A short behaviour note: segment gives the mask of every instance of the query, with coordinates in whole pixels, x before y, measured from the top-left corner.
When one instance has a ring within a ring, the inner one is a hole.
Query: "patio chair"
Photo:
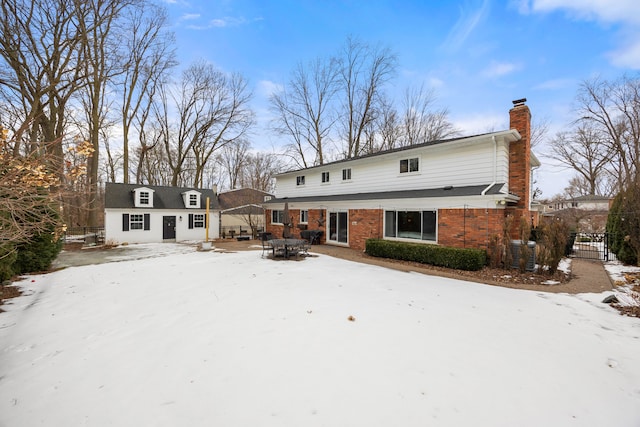
[[[262,253],[261,257],[264,257],[265,252],[269,251],[273,253],[274,249],[270,242],[269,242],[272,238],[272,233],[263,232],[261,233],[260,234],[260,238],[262,245]]]

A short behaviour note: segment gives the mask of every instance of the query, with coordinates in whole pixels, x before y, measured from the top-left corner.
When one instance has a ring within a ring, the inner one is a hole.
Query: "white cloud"
[[[181,21],[188,21],[197,19],[201,17],[201,15],[199,14],[192,13],[190,14],[183,14],[180,18]]]
[[[281,91],[284,87],[280,84],[269,80],[260,80],[257,86],[257,90],[258,94],[266,98],[270,97],[273,93]]]
[[[460,48],[476,27],[488,14],[490,4],[489,0],[483,0],[481,6],[474,5],[471,7],[460,6],[460,17],[449,33],[444,43],[444,47],[455,51]]]
[[[510,74],[522,68],[521,65],[513,63],[492,61],[492,63],[481,73],[486,77],[491,78],[500,77],[505,75]]]
[[[640,69],[640,39],[637,34],[632,41],[614,51],[609,52],[608,56],[613,64],[618,67],[634,69]]]
[[[465,116],[456,117],[452,117],[451,120],[454,126],[461,131],[462,135],[468,135],[479,134],[507,129],[508,125],[504,114],[490,113],[485,114],[473,114]]]
[[[636,24],[640,24],[640,13],[638,13],[638,4],[637,0],[617,0],[613,1],[609,0],[533,0],[531,4],[531,10],[535,12],[551,12],[557,10],[565,10],[577,19],[594,20],[608,23],[621,22]]]
[[[556,90],[570,88],[576,86],[576,82],[574,79],[566,78],[560,78],[558,79],[554,79],[545,81],[533,87],[534,90]]]

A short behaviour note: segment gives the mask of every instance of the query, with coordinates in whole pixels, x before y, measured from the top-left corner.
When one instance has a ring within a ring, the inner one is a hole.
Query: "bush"
[[[557,220],[552,221],[546,221],[542,222],[538,229],[537,236],[538,234],[539,256],[539,264],[547,267],[547,271],[552,275],[556,272],[560,262],[565,255],[566,251],[567,243],[569,239],[569,228],[563,221]]]
[[[17,256],[17,252],[13,244],[8,243],[0,246],[0,283],[10,279],[16,274],[13,267]]]
[[[635,188],[630,188],[618,194],[614,199],[607,218],[606,230],[610,235],[610,248],[620,261],[626,264],[636,265],[638,262],[638,253],[633,244],[633,239],[638,239],[639,215],[637,207],[639,201],[634,193]]]
[[[57,238],[51,233],[37,235],[32,242],[22,244],[17,247],[18,251],[16,260],[12,268],[16,274],[20,274],[44,271],[48,269],[63,247],[63,243],[62,239]]]
[[[455,269],[468,270],[473,271],[482,269],[486,264],[487,257],[485,250],[475,249],[466,249],[446,247],[427,244],[410,243],[391,241],[379,239],[369,239],[366,241],[365,252],[371,256],[388,258],[409,261]]]

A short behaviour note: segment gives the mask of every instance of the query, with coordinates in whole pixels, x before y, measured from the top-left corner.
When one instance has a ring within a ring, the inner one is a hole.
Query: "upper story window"
[[[187,208],[196,209],[201,208],[201,193],[194,190],[190,190],[183,193],[182,194],[184,206]]]
[[[420,158],[416,157],[414,158],[404,159],[400,160],[400,173],[407,173],[418,172],[419,170],[419,159]]]
[[[146,187],[141,187],[133,190],[134,198],[134,206],[137,207],[147,207],[145,208],[153,207],[153,196],[154,190],[150,189]]]
[[[322,172],[322,180],[321,178],[322,183],[328,183],[329,181],[329,173],[327,170],[326,172]]]
[[[141,191],[140,194],[140,204],[148,206],[150,202],[150,196],[149,192],[145,191]]]
[[[342,170],[342,180],[345,181],[351,180],[351,168],[347,168]]]
[[[296,179],[296,184],[297,186],[301,186],[305,185],[305,176],[303,175],[301,176],[297,176]]]

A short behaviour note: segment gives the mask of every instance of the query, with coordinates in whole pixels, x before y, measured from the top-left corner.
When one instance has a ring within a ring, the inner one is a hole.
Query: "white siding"
[[[471,143],[448,143],[350,161],[279,176],[277,182],[276,197],[299,197],[363,193],[384,191],[426,189],[450,186],[459,187],[464,186],[489,184],[493,182],[507,182],[509,157],[508,152],[508,143],[501,139],[497,143],[496,158],[494,152],[494,143],[490,137],[476,140]],[[399,171],[400,159],[419,157],[419,172],[401,174]],[[351,180],[342,181],[342,171],[346,168],[351,168]],[[305,186],[297,186],[295,178],[300,175],[305,175]],[[330,183],[321,183],[322,172],[330,172]]]
[[[115,243],[150,243],[163,241],[163,216],[176,216],[176,242],[196,240],[194,241],[200,241],[205,240],[206,234],[206,228],[198,228],[188,229],[188,214],[205,214],[205,210],[197,211],[191,209],[187,211],[158,210],[128,209],[105,209],[105,240]],[[136,230],[122,231],[122,214],[150,214],[150,230]],[[210,211],[209,216],[209,239],[215,239],[219,238],[219,213]]]

